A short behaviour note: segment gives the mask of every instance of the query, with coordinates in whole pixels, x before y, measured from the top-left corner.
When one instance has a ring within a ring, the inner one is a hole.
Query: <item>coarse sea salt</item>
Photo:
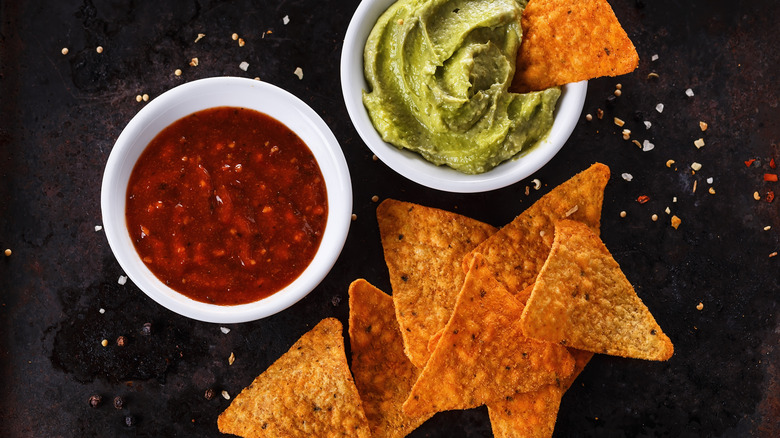
[[[622,173],[622,178],[626,181],[632,181],[633,177],[632,174],[628,173]]]
[[[642,150],[646,152],[654,149],[655,145],[648,140],[644,140],[643,143]]]
[[[125,285],[127,281],[128,277],[124,275],[120,275],[118,279],[118,284],[121,285]]]
[[[228,334],[231,330],[231,329],[224,327],[220,327],[220,331],[224,334]]]
[[[662,113],[664,109],[664,104],[662,103],[658,103],[655,108],[658,113]]]

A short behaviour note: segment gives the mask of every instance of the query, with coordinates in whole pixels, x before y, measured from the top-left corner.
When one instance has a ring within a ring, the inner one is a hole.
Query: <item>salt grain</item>
[[[249,65],[246,61],[239,63],[239,68],[244,71],[248,71],[247,70],[249,66]]]
[[[220,331],[224,334],[228,334],[231,330],[231,329],[224,327],[220,327]]]
[[[644,140],[643,143],[642,150],[645,152],[653,150],[655,146],[648,140]]]
[[[633,177],[632,174],[628,173],[622,173],[622,178],[626,181],[632,181]]]
[[[654,54],[653,56],[652,54],[651,61],[655,61],[659,59],[659,56],[656,54]]]
[[[706,181],[708,184],[712,184],[714,180],[713,177],[710,177],[706,179]]]
[[[687,90],[686,88],[685,94],[689,97],[693,97],[694,95],[693,89],[689,88]]]
[[[125,285],[127,281],[127,276],[123,275],[120,275],[119,279],[118,277],[118,284],[121,285]]]
[[[644,121],[644,126],[645,124],[646,129],[650,129],[652,125],[653,124],[649,121]]]
[[[655,108],[658,113],[662,113],[664,109],[664,104],[660,103],[658,104],[657,104]]]
[[[102,230],[104,228],[100,225],[96,225],[94,228],[95,231],[98,232]]]
[[[99,311],[100,314],[104,314],[105,313],[105,309],[104,308],[100,308]]]
[[[282,20],[284,25],[287,25],[290,21],[289,16],[287,15],[285,15]]]

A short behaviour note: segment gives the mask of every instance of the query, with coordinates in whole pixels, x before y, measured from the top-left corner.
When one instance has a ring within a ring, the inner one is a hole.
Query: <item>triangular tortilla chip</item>
[[[472,253],[481,253],[490,266],[491,270],[499,281],[513,294],[517,294],[532,284],[548,255],[554,239],[555,221],[567,217],[587,224],[595,231],[599,231],[601,213],[605,187],[610,175],[609,169],[605,164],[596,163],[555,188],[541,198],[502,229],[480,244]],[[472,255],[468,255],[463,262],[464,271],[468,269]]]
[[[371,437],[367,420],[361,406],[361,402],[347,364],[344,348],[341,323],[333,318],[327,318],[305,334],[283,355],[234,398],[231,404],[217,419],[220,432],[246,437],[281,437],[344,436]]]
[[[503,399],[524,391],[530,391],[570,376],[574,366],[574,360],[566,349],[557,345],[526,338],[522,333],[518,318],[522,313],[523,306],[496,281],[486,268],[484,261],[480,255],[475,255],[452,314],[436,347],[403,406],[404,411],[410,415],[430,414],[446,410],[471,408]]]
[[[568,348],[569,353],[575,358],[574,371],[569,377],[559,382],[545,386],[535,391],[517,394],[502,401],[487,405],[494,438],[544,438],[552,436],[563,394],[571,385],[592,357],[594,353]]]
[[[636,49],[617,19],[607,0],[531,0],[524,11],[521,20],[523,35],[517,59],[517,69],[510,89],[520,93],[543,90],[547,88],[604,76],[615,76],[628,73],[636,69],[639,59]]]
[[[377,210],[377,216],[386,263],[389,271],[396,314],[402,332],[406,354],[417,368],[423,368],[429,356],[427,349],[428,339],[446,324],[454,306],[457,295],[466,273],[459,267],[463,257],[481,242],[496,231],[494,227],[464,216],[446,211],[391,199],[387,199],[380,204]]]
[[[599,237],[587,225],[569,220],[562,220],[556,225],[555,240],[549,256],[537,279],[521,320],[524,334],[529,337],[598,353],[652,360],[668,360],[673,353],[673,345],[661,329]]]
[[[401,407],[408,395],[420,372],[409,360],[405,354],[400,330],[395,315],[392,298],[363,279],[358,279],[351,284],[349,290],[349,304],[350,308],[349,329],[352,358],[351,367],[373,438],[403,438],[431,416],[410,417],[404,414]]]

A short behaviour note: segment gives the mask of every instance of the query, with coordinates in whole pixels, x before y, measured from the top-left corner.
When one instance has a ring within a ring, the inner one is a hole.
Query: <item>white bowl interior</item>
[[[323,120],[306,104],[291,94],[271,84],[244,78],[220,77],[194,81],[172,89],[153,100],[130,121],[117,140],[107,162],[102,185],[101,204],[105,232],[112,251],[127,275],[140,289],[161,305],[182,315],[202,321],[223,323],[244,322],[258,319],[274,314],[294,304],[316,287],[331,269],[342,249],[349,229],[352,206],[352,191],[348,168],[339,143]],[[251,303],[232,306],[214,305],[193,300],[167,287],[140,260],[127,230],[125,212],[127,186],[134,164],[150,141],[162,130],[175,121],[194,112],[218,106],[231,106],[253,109],[270,115],[294,131],[308,146],[317,160],[325,180],[329,211],[324,234],[318,251],[308,268],[288,286],[267,298]]]
[[[562,86],[562,94],[557,104],[554,122],[548,137],[531,150],[482,174],[467,175],[446,166],[437,166],[423,159],[419,154],[406,150],[402,150],[384,141],[375,129],[362,102],[362,91],[368,89],[363,70],[363,51],[366,40],[377,19],[396,0],[363,0],[358,7],[347,29],[341,57],[341,85],[348,113],[359,135],[376,156],[397,173],[419,184],[443,191],[463,193],[483,192],[504,187],[526,178],[546,164],[562,147],[571,134],[582,111],[587,91],[587,80]]]

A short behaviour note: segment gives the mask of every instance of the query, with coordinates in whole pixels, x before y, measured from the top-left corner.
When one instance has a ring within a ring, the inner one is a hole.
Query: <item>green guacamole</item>
[[[426,159],[438,165],[447,165],[466,174],[482,173],[532,147],[547,135],[553,122],[553,113],[561,89],[553,88],[538,92],[519,94],[507,92],[515,71],[516,56],[522,36],[520,17],[527,1],[523,0],[398,0],[379,18],[367,41],[364,53],[364,72],[371,91],[363,93],[363,100],[374,125],[384,140],[398,147],[418,152]]]

